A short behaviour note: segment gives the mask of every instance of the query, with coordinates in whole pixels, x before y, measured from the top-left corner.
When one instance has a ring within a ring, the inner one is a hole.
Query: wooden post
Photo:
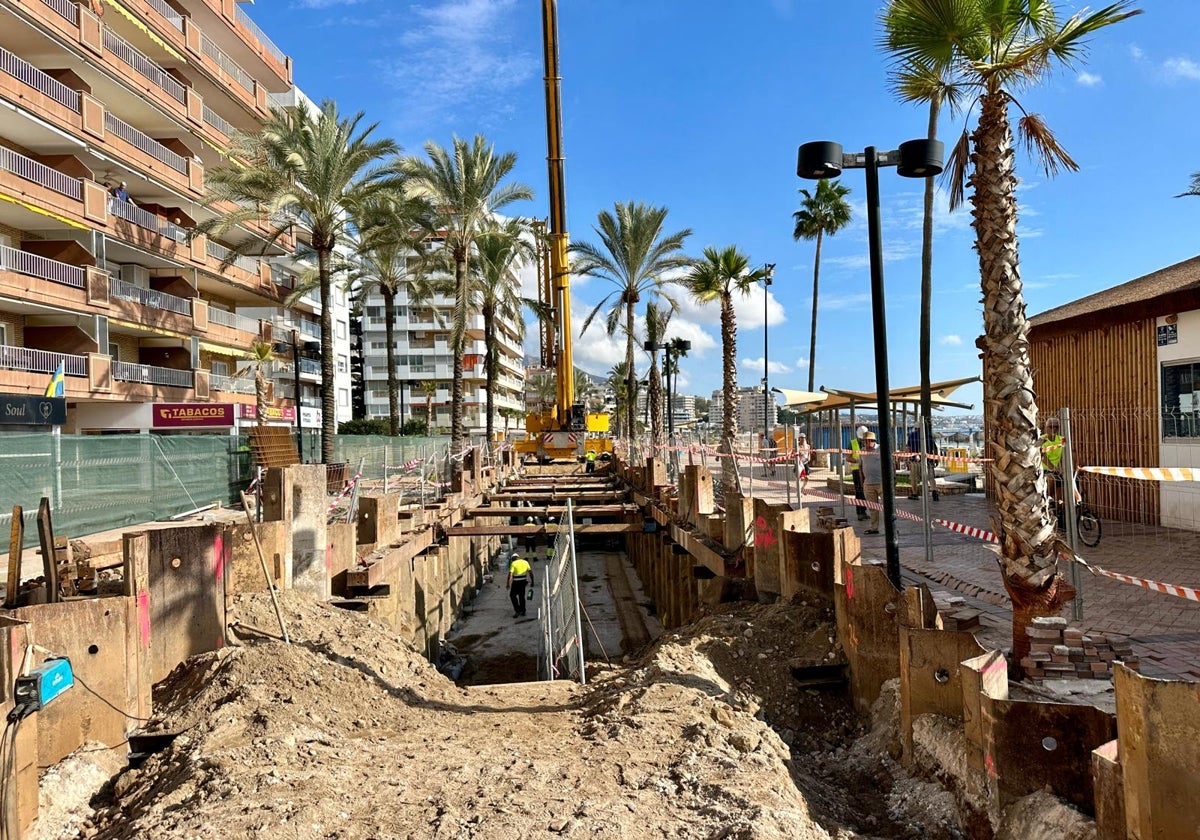
[[[6,592],[4,606],[10,609],[16,606],[20,585],[20,572],[22,560],[24,535],[23,508],[18,505],[13,505]]]
[[[124,595],[128,597],[132,619],[127,618],[126,646],[129,663],[126,668],[127,680],[127,695],[138,718],[150,718],[152,710],[151,692],[152,684],[152,665],[149,568],[149,536],[143,532],[127,532],[122,535],[124,566]]]
[[[42,553],[44,573],[47,589],[47,603],[55,603],[61,601],[58,572],[58,562],[51,515],[49,498],[42,496],[37,516],[39,539]]]

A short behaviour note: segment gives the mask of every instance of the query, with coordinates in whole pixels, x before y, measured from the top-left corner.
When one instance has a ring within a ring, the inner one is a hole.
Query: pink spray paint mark
[[[150,645],[151,622],[150,605],[150,594],[148,590],[140,590],[136,597],[136,607],[141,646],[148,649]]]
[[[214,576],[217,583],[221,583],[223,580],[226,560],[226,556],[224,542],[222,534],[218,533],[214,538],[213,550],[214,554]]]
[[[985,756],[985,766],[989,777],[994,778],[998,778],[998,774],[993,757],[989,752]]]
[[[848,600],[853,600],[854,594],[854,589],[853,566],[845,566],[845,585],[847,597]]]

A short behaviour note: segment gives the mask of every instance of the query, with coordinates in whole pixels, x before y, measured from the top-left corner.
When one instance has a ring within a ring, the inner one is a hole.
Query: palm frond
[[[1060,165],[1070,171],[1078,171],[1079,167],[1062,146],[1039,114],[1024,114],[1018,121],[1018,135],[1022,138],[1027,153],[1035,160],[1041,163],[1048,178],[1057,174]]]
[[[970,165],[970,140],[968,131],[964,129],[954,145],[948,158],[944,176],[949,182],[949,209],[953,211],[960,207],[964,201],[968,166]]]

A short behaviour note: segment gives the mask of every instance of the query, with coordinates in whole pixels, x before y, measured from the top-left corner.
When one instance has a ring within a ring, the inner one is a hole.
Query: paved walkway
[[[1200,604],[1183,599],[1082,572],[1083,619],[1077,624],[1086,631],[1129,637],[1147,675],[1200,680]],[[953,590],[982,614],[981,642],[1002,647],[1011,646],[1011,607],[998,569],[998,547],[934,525],[932,536],[932,563],[925,559],[923,523],[897,517],[897,532],[901,561],[908,580],[930,582],[933,589]],[[1192,587],[1200,587],[1200,533],[1104,520],[1100,546],[1081,550],[1081,555],[1091,563],[1114,572]],[[995,514],[982,494],[941,495],[941,500],[930,504],[931,516],[990,530],[990,516]],[[755,467],[753,495],[779,502],[786,501],[788,491],[781,472],[764,484],[760,465]],[[862,539],[864,556],[883,558],[884,535],[864,535],[869,522],[858,522],[848,503],[845,515]],[[808,490],[826,492],[826,479],[836,475],[825,471],[814,471]],[[921,501],[898,497],[897,510],[921,515]],[[805,505],[830,505],[840,515],[840,503],[806,493]],[[742,467],[743,490],[749,492],[749,467]],[[1071,607],[1066,607],[1063,615],[1071,620]]]

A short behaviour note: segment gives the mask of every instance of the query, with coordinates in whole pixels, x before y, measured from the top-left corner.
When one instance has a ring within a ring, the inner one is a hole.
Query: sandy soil
[[[97,810],[62,837],[137,838],[345,838],[735,838],[739,840],[920,837],[929,840],[960,837],[951,802],[941,790],[903,777],[886,757],[896,730],[887,702],[873,730],[856,718],[840,695],[798,689],[790,667],[838,658],[827,615],[809,606],[735,604],[659,641],[630,664],[599,667],[586,688],[559,682],[458,689],[394,635],[354,614],[329,609],[294,593],[284,593],[284,611],[297,642],[290,647],[246,627],[270,631],[274,621],[266,596],[243,598],[237,606],[244,646],[194,658],[171,675],[157,693],[157,730],[180,733],[167,749],[119,776],[92,801]]]

